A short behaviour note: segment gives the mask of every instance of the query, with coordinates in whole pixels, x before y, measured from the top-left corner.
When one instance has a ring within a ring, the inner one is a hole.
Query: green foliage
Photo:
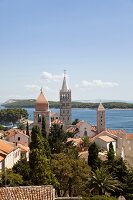
[[[53,124],[51,127],[50,132],[48,136],[48,140],[50,147],[52,155],[54,153],[59,153],[63,151],[65,144],[66,140],[66,136],[64,130],[61,128],[60,127],[58,124]]]
[[[35,148],[37,149],[33,149],[30,153],[30,161],[29,159],[30,167],[30,173],[31,183],[34,185],[51,185],[49,184],[53,185],[57,184],[56,178],[54,176],[50,168],[50,161],[49,161],[44,153],[45,152],[41,149]]]
[[[83,197],[83,200],[118,200],[114,197],[110,197],[104,196],[99,195],[101,196],[98,195],[97,196],[89,197]]]
[[[112,164],[114,162],[115,154],[112,142],[109,144],[109,150],[107,154],[108,162]]]
[[[46,120],[44,116],[42,118],[42,130],[41,128],[42,135],[45,139],[47,135],[46,128]]]
[[[3,106],[11,108],[22,108],[20,107],[27,108],[34,108],[35,106],[35,100],[33,99],[29,99],[25,100],[14,100],[14,102],[7,102],[3,104]],[[112,109],[116,108],[123,109],[133,108],[133,104],[132,103],[118,102],[105,102],[107,103],[103,103],[103,105],[105,108]],[[76,102],[72,102],[72,108],[89,108],[96,109],[98,107],[99,103],[92,103]],[[60,104],[59,102],[55,101],[49,101],[49,104],[50,108],[59,108]]]
[[[42,135],[40,131],[40,128],[39,127],[35,125],[32,129],[31,136],[30,150],[37,148],[41,148],[42,149],[43,148],[44,149],[43,143],[43,139]]]
[[[21,160],[17,162],[13,167],[13,172],[19,174],[23,177],[23,185],[29,185],[30,183],[30,169],[29,162],[28,162],[25,160]]]
[[[28,116],[28,112],[24,109],[4,109],[0,110],[0,123],[4,123],[11,122],[14,124],[19,120],[22,118],[20,117],[26,118],[27,120]]]
[[[79,157],[78,153],[79,155],[77,147],[73,145],[73,142],[69,141],[71,142],[66,142],[64,148],[63,152],[66,153],[66,154],[74,159],[78,159]]]
[[[99,168],[101,169],[98,169],[94,172],[92,172],[92,176],[90,180],[89,181],[89,188],[91,189],[91,193],[93,194],[104,195],[109,195],[111,192],[120,191],[120,185],[118,181],[118,180],[113,179],[111,175],[103,168]]]
[[[95,143],[96,142],[92,143],[89,147],[88,152],[88,164],[92,169],[94,172],[99,166],[100,168],[100,159],[98,157],[98,149]]]
[[[20,174],[12,173],[14,172],[10,169],[6,169],[6,170],[0,173],[0,186],[6,186],[4,185],[12,187],[22,185],[23,183],[23,179],[21,175]]]
[[[26,135],[30,136],[29,135],[29,125],[27,120],[26,129]]]
[[[58,195],[59,196],[66,196],[68,193],[69,195],[70,196],[77,196],[83,194],[84,190],[85,190],[87,181],[89,176],[90,170],[88,166],[84,160],[80,159],[74,159],[71,157],[63,153],[59,153],[61,154],[55,154],[51,162],[52,168],[55,175],[59,183],[59,185],[60,186],[56,187]]]
[[[89,147],[90,141],[89,143],[89,139],[86,135],[86,137],[82,137],[83,145],[83,147]]]
[[[79,121],[79,119],[77,117],[72,123],[72,125],[76,125]]]
[[[50,166],[50,161],[51,160],[47,159],[49,155],[48,149],[46,148],[47,144],[48,146],[46,138],[44,139],[40,131],[40,129],[38,126],[34,126],[32,130],[31,140],[30,149],[30,157],[29,161],[30,167],[30,173],[31,183],[34,185],[38,185],[53,184],[57,184],[57,182],[53,174],[52,173]]]
[[[113,177],[118,179],[120,182],[125,183],[125,180],[128,174],[128,170],[126,165],[122,158],[120,157],[119,157],[114,160],[112,173]]]
[[[7,128],[1,125],[0,126],[0,130],[6,131],[7,129]]]
[[[20,130],[25,130],[25,125],[21,123],[20,123],[18,127]]]

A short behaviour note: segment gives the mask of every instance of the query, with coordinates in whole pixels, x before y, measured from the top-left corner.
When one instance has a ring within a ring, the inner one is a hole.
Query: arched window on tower
[[[42,118],[42,117],[39,113],[38,115],[38,123],[40,123]]]

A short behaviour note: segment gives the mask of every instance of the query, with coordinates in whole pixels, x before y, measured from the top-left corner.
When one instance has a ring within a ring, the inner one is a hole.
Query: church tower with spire
[[[40,94],[37,99],[35,105],[34,120],[34,124],[39,126],[41,130],[42,126],[42,120],[43,116],[44,116],[46,123],[46,130],[48,134],[49,130],[49,129],[51,125],[51,114],[49,110],[49,104],[46,98],[42,89],[42,87],[40,93]]]
[[[60,91],[60,118],[64,123],[66,125],[70,125],[71,123],[71,91],[68,87],[66,73],[66,71],[64,71],[64,77],[63,81],[62,88]]]
[[[103,131],[105,131],[106,128],[105,123],[105,109],[102,103],[100,101],[100,103],[97,110],[97,133],[99,133]]]

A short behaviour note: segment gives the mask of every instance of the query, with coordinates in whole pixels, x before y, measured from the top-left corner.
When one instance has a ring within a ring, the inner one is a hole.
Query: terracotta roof
[[[42,90],[41,90],[40,94],[37,99],[35,105],[36,112],[37,111],[48,111],[48,105],[49,105],[47,100]]]
[[[56,119],[51,122],[53,124],[63,124],[63,121],[59,119]]]
[[[129,140],[133,140],[133,133],[129,134],[126,134],[126,139]]]
[[[73,142],[75,146],[78,146],[83,143],[83,140],[80,138],[69,138],[68,137],[67,142]]]
[[[115,135],[126,134],[125,130],[123,129],[114,130],[110,129],[106,129],[106,131],[108,131],[110,133]]]
[[[30,199],[39,200],[53,200],[53,190],[52,186],[22,186],[20,187],[1,187],[0,190],[0,198],[1,196],[0,200],[8,200],[6,199],[15,200],[32,200]]]
[[[25,146],[21,144],[18,144],[18,147],[20,147],[21,152],[28,152],[29,151],[29,147]]]
[[[3,152],[8,154],[9,153],[13,151],[14,149],[14,147],[12,145],[8,144],[3,140],[0,139],[0,150],[3,151]]]
[[[13,129],[13,128],[7,131],[7,136],[10,137],[14,136],[19,133],[20,134],[25,135],[23,136],[30,137],[24,133],[24,132],[19,129]]]
[[[66,131],[67,132],[72,132],[72,133],[76,132],[76,129],[78,129],[74,126],[69,127]]]
[[[99,136],[98,138],[108,143],[110,142],[114,142],[115,140],[112,138],[106,135],[107,136]]]

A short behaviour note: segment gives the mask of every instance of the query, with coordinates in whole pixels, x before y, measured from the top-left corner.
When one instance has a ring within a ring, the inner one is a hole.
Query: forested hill
[[[30,108],[34,108],[35,104],[35,100],[33,99],[30,99],[26,100],[12,100],[8,101],[3,104],[1,104],[7,108],[23,108],[21,107]],[[103,103],[104,107],[110,109],[133,109],[133,103],[116,102],[106,102],[108,103]],[[88,102],[90,103],[76,102],[72,102],[72,107],[75,108],[90,108],[94,109],[98,107],[98,103],[92,103]],[[50,108],[59,108],[59,102],[55,101],[49,101]]]

